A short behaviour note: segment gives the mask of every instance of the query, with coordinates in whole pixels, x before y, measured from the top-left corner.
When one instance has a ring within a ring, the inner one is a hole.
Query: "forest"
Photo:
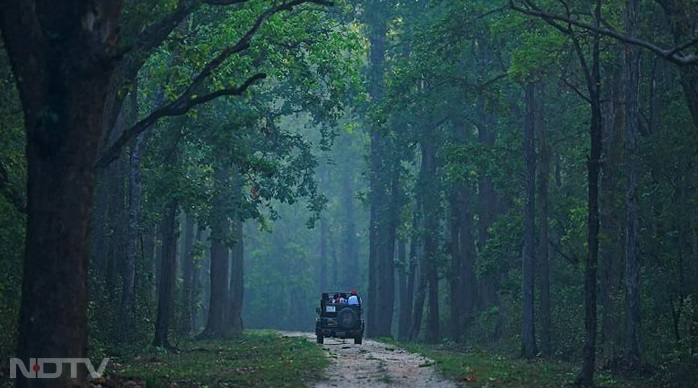
[[[312,332],[321,292],[357,289],[365,304],[366,337],[511,355],[532,362],[541,358],[576,364],[575,384],[594,387],[601,370],[642,379],[658,378],[664,386],[690,386],[698,377],[698,129],[698,1],[694,0],[47,0],[0,0],[0,371],[0,385],[7,381],[11,359],[123,356],[147,348],[172,353],[185,342],[238,338],[251,329]],[[85,386],[66,374],[56,379],[16,379],[17,386]]]

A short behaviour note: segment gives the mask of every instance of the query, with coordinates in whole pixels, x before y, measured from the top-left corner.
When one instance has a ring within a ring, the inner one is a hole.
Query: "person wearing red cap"
[[[350,295],[348,299],[348,304],[351,305],[360,305],[360,300],[355,289],[352,289]]]

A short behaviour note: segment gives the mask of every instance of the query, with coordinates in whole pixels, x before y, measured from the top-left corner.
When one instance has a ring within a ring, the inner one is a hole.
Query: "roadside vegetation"
[[[453,343],[446,343],[434,345],[400,342],[384,338],[379,341],[387,343],[433,360],[433,363],[424,363],[424,367],[435,366],[440,374],[445,378],[470,387],[550,387],[573,386],[580,367],[574,363],[538,358],[529,361],[524,358],[484,349],[467,348]],[[604,371],[599,371],[596,382],[597,387],[677,387],[682,386],[680,381],[664,381],[660,375],[656,374],[649,378],[641,376],[637,376],[631,379]]]
[[[247,330],[240,338],[223,340],[193,341],[183,344],[179,351],[165,351],[160,348],[152,348],[111,365],[106,381],[108,387],[110,381],[120,386],[130,380],[148,387],[177,386],[266,387],[306,387],[308,382],[321,379],[328,362],[321,348],[301,337],[286,337],[274,331],[263,331]]]
[[[292,337],[284,336],[275,331],[246,330],[242,337],[217,340],[189,341],[178,344],[178,350],[168,350],[158,347],[148,347],[138,352],[111,359],[102,378],[91,381],[91,386],[112,387],[263,387],[306,387],[310,382],[320,380],[327,365],[328,361],[321,348],[302,337]],[[14,381],[9,379],[4,381],[0,375],[0,387],[14,386]]]

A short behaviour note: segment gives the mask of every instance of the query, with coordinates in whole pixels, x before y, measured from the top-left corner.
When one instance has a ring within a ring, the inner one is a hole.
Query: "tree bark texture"
[[[195,296],[194,285],[195,281],[194,276],[195,271],[194,254],[193,249],[195,233],[199,233],[196,226],[196,222],[194,218],[191,214],[185,214],[181,260],[182,276],[183,280],[182,287],[182,301],[183,305],[182,312],[182,316],[180,328],[181,333],[187,336],[192,334],[194,327],[194,313],[195,305],[194,294]]]
[[[599,243],[599,303],[602,307],[599,335],[599,359],[606,364],[613,362],[622,356],[623,348],[623,309],[622,305],[625,252],[623,247],[625,233],[623,219],[624,210],[621,205],[625,202],[621,199],[623,175],[621,168],[625,156],[624,151],[624,90],[620,72],[616,71],[606,77],[612,78],[611,97],[601,104],[603,140],[604,147],[602,157],[605,162],[601,167],[599,199],[600,236],[617,236],[617,238],[603,238]]]
[[[350,170],[342,175],[342,194],[344,210],[343,234],[341,242],[341,261],[340,265],[344,268],[340,282],[345,289],[352,288],[356,288],[359,283],[358,273],[359,265],[359,260],[357,248],[359,244],[357,237],[354,193],[355,193],[354,172]]]
[[[406,291],[404,298],[401,302],[401,307],[398,337],[401,341],[410,339],[410,332],[412,324],[413,312],[413,308],[415,296],[416,282],[418,279],[416,275],[418,265],[417,242],[417,236],[411,235],[409,243],[408,265],[406,283]],[[413,214],[412,230],[416,231],[419,225],[418,219],[419,211],[416,205]]]
[[[100,137],[102,108],[105,100],[107,81],[111,76],[115,60],[110,55],[114,47],[120,5],[118,1],[101,1],[105,12],[96,16],[87,5],[81,7],[61,2],[1,0],[0,5],[0,28],[16,79],[23,108],[27,142],[26,151],[28,165],[26,242],[20,314],[20,328],[18,356],[28,365],[29,357],[85,357],[87,349],[87,286],[89,229],[93,203],[94,175],[93,166]],[[66,373],[56,379],[18,379],[18,386],[45,387],[84,386],[83,374],[74,381]],[[95,22],[86,26],[82,21],[89,17]]]
[[[367,308],[366,329],[367,335],[376,337],[391,336],[394,296],[394,251],[395,237],[390,194],[392,183],[392,171],[388,156],[389,140],[382,132],[382,128],[375,123],[370,134],[370,189],[369,276],[368,300],[371,306]],[[374,104],[378,104],[382,101],[385,91],[384,80],[387,21],[387,15],[372,15],[373,19],[369,25],[370,57],[371,70],[370,74],[371,82],[369,93]]]
[[[244,290],[244,248],[243,223],[238,216],[231,221],[232,227],[232,232],[234,239],[234,244],[231,250],[230,285],[230,309],[227,317],[229,334],[234,337],[241,337],[244,327],[242,317]]]
[[[591,108],[590,135],[591,141],[589,159],[587,164],[588,172],[588,235],[587,239],[588,247],[585,270],[584,290],[585,298],[585,337],[583,349],[583,365],[577,380],[579,384],[592,387],[593,383],[596,355],[597,303],[597,272],[599,252],[599,180],[602,146],[602,127],[600,89],[601,82],[600,71],[600,38],[599,34],[594,34],[592,49],[592,59],[591,70],[587,67],[583,53],[578,51],[579,58],[582,63],[586,77]],[[594,11],[597,24],[601,18],[601,7],[600,0],[597,0]]]
[[[624,68],[625,78],[626,116],[625,124],[626,146],[626,167],[627,181],[626,204],[626,304],[627,328],[627,341],[626,350],[628,361],[631,365],[638,366],[641,359],[641,345],[640,341],[641,327],[640,305],[641,301],[640,288],[640,255],[638,242],[639,224],[637,189],[639,172],[638,171],[639,113],[640,108],[639,99],[639,86],[640,60],[638,47],[627,45],[625,49],[625,64]],[[626,30],[629,35],[636,36],[639,22],[639,0],[628,0],[626,11]],[[698,110],[694,116],[698,119]]]
[[[535,130],[535,85],[530,82],[524,86],[525,102],[524,132],[525,170],[525,193],[524,216],[524,244],[523,267],[523,308],[521,328],[522,332],[522,351],[524,358],[533,359],[538,353],[535,335],[535,303],[534,296],[535,274],[535,198],[536,184],[535,179],[536,167],[535,142],[534,144]]]
[[[420,173],[420,182],[421,190],[424,190],[423,198],[424,202],[424,237],[423,267],[426,276],[428,288],[428,304],[425,340],[430,343],[438,342],[440,333],[439,322],[439,292],[438,263],[439,251],[438,236],[440,209],[437,178],[436,173],[436,147],[429,133],[424,135],[420,143],[422,152],[422,163]]]
[[[169,330],[174,311],[174,299],[176,279],[177,237],[176,233],[177,225],[177,200],[171,199],[165,207],[165,211],[161,223],[162,245],[162,254],[160,276],[158,283],[158,298],[157,317],[153,345],[165,348],[173,348],[169,341]]]
[[[545,120],[545,100],[542,85],[538,84],[539,96],[537,100],[536,131],[538,139],[540,160],[538,167],[538,227],[539,233],[537,257],[538,261],[539,296],[540,336],[540,351],[545,356],[550,356],[552,351],[551,334],[552,325],[550,283],[549,204],[548,193],[551,157],[551,152],[547,139]]]
[[[225,166],[223,158],[219,157],[214,167],[214,175],[216,191],[212,212],[211,251],[210,290],[210,297],[207,321],[203,336],[208,337],[222,337],[226,334],[225,322],[225,314],[229,301],[228,295],[229,289],[229,253],[228,242],[230,235],[230,221],[227,213],[227,190],[230,173],[230,167]]]
[[[136,261],[138,255],[139,223],[142,189],[142,174],[140,165],[141,157],[147,136],[144,131],[137,139],[131,151],[131,155],[129,163],[129,169],[128,224],[127,235],[126,258],[123,271],[124,277],[121,308],[124,318],[122,321],[123,327],[130,327],[131,319],[134,313],[135,295]],[[135,80],[133,86],[131,93],[130,105],[131,115],[129,122],[136,122],[138,111],[137,100],[137,90]]]

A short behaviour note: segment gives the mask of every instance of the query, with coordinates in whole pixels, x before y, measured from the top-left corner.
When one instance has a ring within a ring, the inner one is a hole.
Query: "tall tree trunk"
[[[366,333],[370,336],[390,336],[390,329],[392,325],[392,300],[387,300],[394,295],[383,282],[392,277],[393,268],[392,263],[394,252],[388,252],[388,244],[395,244],[389,240],[390,219],[386,210],[389,205],[390,176],[387,172],[389,164],[386,163],[389,139],[383,133],[384,128],[377,122],[372,124],[370,135],[370,206],[369,237],[369,266],[368,299],[370,303],[366,313]],[[371,2],[367,4],[366,15],[369,32],[370,52],[369,56],[370,70],[370,83],[369,94],[374,104],[380,104],[385,94],[385,87],[384,83],[386,39],[388,16],[387,4],[380,2]]]
[[[428,305],[425,338],[427,342],[434,343],[438,342],[440,334],[439,321],[439,298],[438,293],[439,289],[438,266],[439,249],[438,245],[439,203],[438,187],[436,173],[436,148],[432,141],[432,136],[426,134],[420,143],[422,151],[422,164],[420,174],[420,180],[421,190],[424,190],[423,198],[424,202],[424,254],[423,258],[424,264],[423,268],[428,287]]]
[[[600,235],[618,237],[602,239],[599,243],[599,302],[602,308],[599,344],[601,360],[606,366],[622,357],[623,347],[623,294],[624,262],[625,258],[624,245],[625,228],[622,220],[624,212],[622,205],[624,201],[621,197],[623,191],[621,166],[625,157],[623,150],[624,144],[625,118],[623,113],[625,108],[622,75],[620,71],[615,71],[607,76],[613,86],[609,92],[611,96],[601,105],[604,150],[601,157],[605,162],[601,167],[599,203],[600,219]]]
[[[397,303],[396,309],[398,313],[396,317],[397,319],[397,329],[396,338],[400,338],[404,336],[404,327],[401,326],[403,321],[403,310],[408,299],[407,292],[407,283],[409,266],[408,262],[406,241],[399,239],[397,245],[396,264],[397,262],[395,278],[397,283],[397,293],[396,297]]]
[[[188,337],[193,331],[193,325],[194,308],[195,302],[193,297],[195,293],[194,290],[194,267],[195,269],[193,250],[195,227],[195,218],[190,214],[185,214],[185,226],[183,234],[183,242],[181,258],[182,278],[183,278],[182,291],[182,301],[183,305],[180,329],[181,333]],[[197,229],[196,233],[200,233]]]
[[[242,313],[244,292],[244,247],[243,224],[238,215],[231,221],[234,240],[234,244],[231,251],[230,308],[227,316],[229,335],[236,337],[241,336],[244,328],[242,317]]]
[[[414,235],[410,237],[408,265],[406,283],[406,291],[403,299],[401,302],[399,329],[398,337],[401,341],[410,339],[410,333],[412,322],[414,298],[417,278],[416,275],[418,261],[417,248],[417,237]],[[416,206],[413,215],[413,231],[417,230],[419,224],[418,217],[419,212]]]
[[[478,207],[479,219],[477,227],[477,246],[479,251],[483,252],[490,237],[489,229],[497,215],[497,200],[498,196],[494,189],[494,184],[491,177],[484,174],[478,177]],[[498,291],[498,280],[500,273],[486,273],[478,284],[478,308],[483,310],[496,305],[500,311],[496,318],[495,330],[493,334],[495,340],[501,336],[504,318],[501,309]],[[490,127],[492,120],[491,114],[485,111],[485,97],[480,95],[476,103],[476,110],[478,137],[479,142],[485,147],[492,148],[495,144],[495,136]]]
[[[639,119],[639,47],[628,45],[625,50],[626,122],[626,146],[627,160],[626,164],[627,184],[626,205],[627,209],[626,226],[626,294],[627,328],[627,353],[628,361],[633,365],[637,366],[641,359],[641,352],[640,335],[641,331],[640,298],[640,259],[638,241],[638,233],[639,229],[637,188],[638,172],[637,161],[638,157]],[[631,36],[636,36],[639,22],[639,0],[628,0],[626,12],[626,31]]]
[[[544,116],[545,101],[542,83],[540,83],[538,106],[536,117],[540,159],[538,185],[538,206],[539,233],[538,266],[540,303],[539,307],[540,323],[540,350],[543,355],[552,356],[551,331],[551,307],[549,245],[549,210],[548,191],[550,171],[551,153],[547,140]]]
[[[342,201],[344,208],[343,236],[341,242],[341,265],[344,269],[342,272],[342,279],[340,280],[342,287],[351,288],[356,288],[359,283],[358,278],[359,261],[357,248],[359,244],[356,233],[354,186],[354,175],[352,169],[342,175]],[[336,269],[337,266],[332,266]]]
[[[461,198],[459,202],[461,203],[460,220],[461,225],[459,229],[460,233],[460,245],[462,261],[462,274],[463,278],[461,296],[462,294],[462,321],[465,326],[462,330],[465,331],[472,318],[478,296],[477,291],[477,280],[475,270],[475,241],[472,233],[473,227],[473,215],[471,209],[472,193],[470,188],[464,187],[460,194]]]
[[[427,290],[428,282],[427,273],[424,269],[424,267],[429,264],[425,261],[429,260],[422,253],[419,274],[419,286],[416,291],[415,298],[415,302],[413,308],[413,314],[410,329],[409,339],[415,342],[418,338],[420,333]]]
[[[393,318],[395,310],[395,263],[398,217],[398,199],[400,195],[400,179],[399,160],[394,159],[388,172],[390,181],[389,192],[389,196],[385,205],[386,206],[384,218],[386,219],[384,244],[381,245],[383,249],[379,259],[382,261],[379,288],[379,292],[382,297],[381,305],[382,309],[379,313],[379,323],[378,332],[383,336],[392,337]],[[395,146],[391,144],[391,148]]]
[[[242,317],[242,313],[244,296],[244,247],[243,222],[241,218],[240,202],[240,196],[243,186],[243,177],[238,168],[234,167],[232,182],[232,195],[237,200],[234,200],[234,206],[235,210],[231,217],[231,235],[233,242],[231,249],[230,256],[229,308],[226,314],[226,320],[227,334],[236,337],[241,336],[244,328]]]
[[[328,289],[328,270],[329,264],[328,262],[329,258],[327,252],[327,237],[328,227],[327,222],[325,216],[321,216],[319,221],[320,223],[320,245],[319,249],[320,261],[320,287],[321,293]]]
[[[229,168],[223,162],[224,158],[219,156],[214,167],[214,175],[216,191],[212,211],[211,250],[210,291],[210,299],[206,326],[202,336],[215,338],[224,336],[226,331],[225,324],[225,312],[228,307],[229,263],[229,250],[227,241],[230,234],[230,223],[227,212],[227,190],[229,178]]]
[[[177,223],[176,219],[177,211],[177,200],[171,199],[166,206],[161,224],[162,242],[162,256],[160,276],[158,283],[158,298],[157,317],[153,345],[165,348],[173,348],[169,341],[169,326],[173,315],[174,305],[174,298],[176,279],[176,254],[177,240],[176,233]]]
[[[591,141],[589,159],[587,164],[588,170],[588,251],[586,260],[584,288],[585,300],[585,338],[583,350],[583,365],[577,380],[580,385],[592,386],[593,382],[596,354],[597,302],[597,272],[599,249],[599,177],[602,147],[602,122],[600,104],[600,87],[601,83],[600,70],[600,36],[596,33],[593,38],[592,51],[592,68],[588,69],[585,64],[584,55],[578,45],[578,56],[584,66],[591,107],[590,134]],[[597,0],[594,11],[596,25],[601,21],[601,1]]]
[[[211,287],[210,286],[210,276],[205,276],[205,274],[210,274],[211,266],[211,250],[210,241],[211,231],[208,227],[198,235],[198,241],[208,243],[202,244],[202,260],[201,265],[197,267],[197,278],[198,298],[197,300],[201,307],[196,311],[195,328],[205,327],[207,320],[209,308]]]
[[[117,307],[119,278],[122,273],[121,269],[124,259],[127,224],[125,215],[127,215],[125,200],[126,196],[125,177],[127,162],[121,159],[112,164],[110,173],[104,178],[109,181],[108,186],[110,187],[108,205],[108,226],[109,236],[107,241],[108,243],[107,269],[105,278],[106,294],[109,295],[109,300],[114,302],[114,306]],[[123,127],[123,123],[118,125]]]
[[[136,262],[138,255],[138,240],[140,225],[140,211],[142,191],[142,181],[141,160],[147,140],[151,134],[149,129],[138,135],[132,148],[129,163],[129,192],[127,241],[126,250],[126,258],[123,271],[124,275],[122,298],[122,312],[124,316],[123,327],[127,328],[131,326],[130,320],[134,312],[135,296]],[[130,125],[138,120],[138,84],[135,78],[130,89],[129,117],[127,121]],[[157,91],[152,110],[158,107],[164,98],[164,90],[161,86]]]
[[[535,273],[535,194],[536,186],[535,179],[536,167],[534,138],[535,134],[535,84],[529,82],[524,86],[525,96],[524,138],[525,160],[525,193],[524,220],[524,246],[523,269],[523,293],[522,334],[522,351],[524,358],[533,359],[538,353],[535,335],[535,304],[534,295]]]
[[[461,330],[463,321],[462,319],[463,313],[461,307],[464,297],[467,297],[463,293],[463,261],[461,253],[459,237],[460,237],[461,217],[460,211],[461,205],[459,200],[460,196],[457,188],[453,188],[450,197],[450,221],[449,225],[450,231],[450,247],[449,247],[451,259],[450,290],[451,338],[459,342],[462,334]]]
[[[23,109],[26,132],[27,181],[27,218],[19,334],[18,355],[28,366],[30,357],[87,357],[87,292],[89,229],[92,212],[95,173],[93,169],[101,132],[101,121],[107,86],[115,60],[107,55],[113,48],[119,16],[118,1],[105,2],[105,12],[95,16],[87,8],[56,2],[33,2],[2,0],[0,4],[0,27],[7,52],[16,78]],[[71,379],[67,372],[55,379],[18,379],[17,386],[48,387],[84,385],[85,368],[80,366],[77,379]],[[94,29],[83,28],[82,20],[89,16],[95,19]]]
[[[124,278],[121,302],[121,307],[123,316],[122,321],[122,325],[126,328],[131,327],[134,312],[135,296],[136,262],[138,255],[139,220],[142,190],[142,174],[140,168],[141,157],[147,136],[145,132],[138,136],[132,149],[129,164],[129,188],[128,221],[126,253],[126,259],[124,265]],[[137,119],[138,112],[137,99],[137,84],[134,80],[134,86],[131,92],[130,117],[128,121],[134,123]]]
[[[475,273],[475,240],[473,236],[473,216],[471,208],[472,192],[468,182],[458,182],[454,187],[452,202],[452,207],[456,209],[454,222],[458,222],[457,235],[451,237],[459,242],[456,247],[460,262],[458,271],[460,279],[459,284],[455,287],[455,295],[453,289],[451,297],[458,300],[459,316],[458,321],[460,326],[458,330],[459,338],[463,337],[477,301],[477,281]],[[455,137],[458,144],[465,145],[468,141],[468,132],[466,123],[461,119],[455,119],[454,123]]]

